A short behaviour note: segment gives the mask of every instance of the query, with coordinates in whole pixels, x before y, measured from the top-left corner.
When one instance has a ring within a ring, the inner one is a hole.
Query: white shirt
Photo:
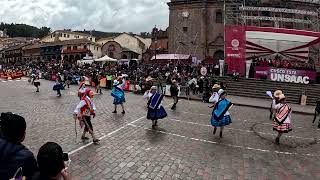
[[[217,103],[219,100],[219,96],[217,92],[214,92],[210,98],[209,101],[211,103]]]
[[[76,107],[74,111],[75,114],[79,114],[80,113],[80,109],[86,105],[86,101],[85,100],[81,100],[80,102]],[[93,110],[96,111],[96,107],[92,100],[91,101],[90,97],[87,96],[86,98],[88,99],[91,104]],[[91,115],[87,113],[86,113],[86,115]]]
[[[153,94],[147,91],[146,91],[144,95],[143,96],[144,99],[148,99],[149,100],[153,95]],[[162,105],[162,101],[164,100],[162,100],[157,109],[161,109],[160,108]]]

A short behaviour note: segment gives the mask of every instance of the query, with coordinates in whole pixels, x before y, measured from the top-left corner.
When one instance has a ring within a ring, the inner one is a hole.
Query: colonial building
[[[68,61],[73,63],[87,56],[91,56],[94,58],[100,58],[101,56],[101,47],[99,44],[95,43],[92,42],[86,39],[75,39],[77,40],[73,40],[65,41],[61,42],[62,48],[62,49],[61,53],[64,61],[66,62]]]
[[[168,4],[170,12],[169,19],[169,26],[168,30],[169,42],[169,54],[188,54],[195,56],[199,59],[204,59],[208,56],[219,58],[223,58],[224,53],[223,51],[224,49],[223,42],[224,44],[223,31],[224,26],[223,21],[223,1],[201,0],[172,0]]]
[[[31,44],[27,45],[22,48],[22,58],[25,62],[32,61],[36,61],[34,60],[40,61],[42,59],[41,52],[41,44],[39,43],[34,43],[36,44]]]
[[[8,37],[0,37],[0,50],[3,49],[7,49],[7,48],[19,45],[30,43],[36,42],[39,40],[34,38],[20,37],[16,37],[12,38]]]
[[[106,38],[101,39],[96,43],[101,44],[103,44],[102,49],[102,55],[107,55],[113,58],[120,59],[138,59],[142,58],[142,54],[145,53],[150,46],[151,44],[151,38],[143,38],[137,35],[132,34],[122,33],[122,34],[116,37]]]
[[[169,44],[168,39],[168,29],[167,29],[164,31],[160,29],[160,30],[155,27],[152,31],[152,41],[150,49],[156,50],[158,54],[167,54],[168,52],[168,48]]]
[[[52,42],[61,41],[77,39],[86,39],[92,42],[96,42],[96,38],[93,36],[83,33],[75,32],[67,30],[57,30],[44,37],[39,41],[44,42]]]
[[[22,55],[23,53],[22,48],[26,46],[26,44],[21,44],[23,45],[19,45],[8,48],[4,50],[3,55],[3,60],[5,63],[9,63],[18,64],[24,63],[23,58],[22,60]]]
[[[212,58],[218,60],[224,58],[224,19],[229,24],[237,24],[237,21],[242,21],[241,23],[250,26],[271,27],[315,31],[319,31],[319,15],[320,1],[294,0],[290,1],[278,0],[246,0],[242,1],[232,0],[228,0],[224,1],[220,0],[171,0],[168,4],[170,13],[169,18],[169,27],[168,31],[169,41],[169,53],[188,54],[195,56],[200,59]],[[226,3],[226,14],[223,10]]]

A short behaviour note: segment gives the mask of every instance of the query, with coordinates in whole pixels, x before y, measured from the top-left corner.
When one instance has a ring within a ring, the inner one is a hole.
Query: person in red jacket
[[[83,128],[84,126],[84,130],[81,139],[84,140],[89,139],[86,137],[86,133],[89,132],[91,134],[94,144],[98,144],[100,140],[96,138],[94,132],[93,127],[91,121],[91,115],[94,119],[96,114],[95,113],[96,109],[95,105],[92,100],[93,96],[94,96],[94,92],[89,89],[86,89],[86,93],[82,96],[80,103],[79,103],[74,111],[74,115],[75,119],[78,119],[80,123],[80,127]]]

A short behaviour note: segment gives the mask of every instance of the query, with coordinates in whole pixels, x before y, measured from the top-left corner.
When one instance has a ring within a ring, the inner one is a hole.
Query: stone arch
[[[76,61],[81,59],[80,55],[78,53],[75,57],[75,59]]]
[[[125,54],[123,54],[122,57],[122,59],[128,59],[128,56]]]

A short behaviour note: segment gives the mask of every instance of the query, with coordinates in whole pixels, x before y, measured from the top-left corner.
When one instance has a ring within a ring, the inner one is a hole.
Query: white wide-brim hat
[[[118,80],[114,80],[113,85],[114,86],[119,85],[119,81]]]

